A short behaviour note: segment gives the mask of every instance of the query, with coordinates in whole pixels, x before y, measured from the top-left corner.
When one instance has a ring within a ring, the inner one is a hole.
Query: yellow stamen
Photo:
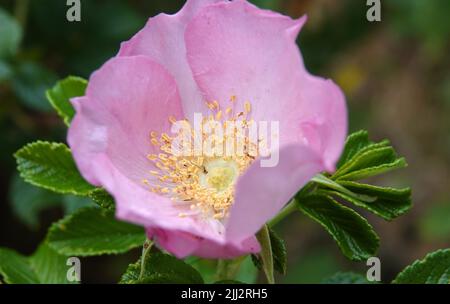
[[[173,116],[169,116],[169,122],[173,124],[176,123],[176,118]]]
[[[193,214],[198,214],[220,220],[224,219],[228,214],[234,200],[234,187],[237,179],[250,165],[256,157],[254,153],[250,155],[249,151],[253,152],[257,145],[251,143],[246,134],[240,134],[237,128],[233,128],[231,134],[223,134],[224,138],[214,138],[215,145],[223,145],[225,150],[225,144],[230,141],[234,143],[237,138],[244,140],[244,155],[238,154],[235,146],[234,154],[219,157],[214,155],[208,156],[175,156],[172,150],[172,138],[164,132],[158,138],[158,133],[153,131],[150,134],[152,145],[159,147],[160,153],[146,155],[157,169],[148,171],[155,176],[160,184],[153,186],[149,191],[167,196],[175,203],[189,202],[190,209],[196,211],[191,215],[180,213],[178,217],[194,216]],[[197,135],[193,128],[191,128],[191,139],[198,136],[203,143],[210,134],[205,133],[204,125],[209,124],[212,128],[217,123],[222,123],[223,114],[227,114],[227,120],[240,121],[245,127],[253,121],[246,119],[251,110],[250,102],[245,102],[243,111],[233,114],[233,107],[226,108],[223,113],[217,100],[210,102],[205,102],[209,109],[216,112],[203,118],[201,131]],[[234,95],[229,100],[234,103],[238,98]],[[184,120],[188,128],[192,126],[188,119]],[[144,184],[149,185],[149,180],[142,180]],[[174,123],[174,117],[170,116],[169,121]],[[223,124],[224,130],[227,125],[226,120]]]
[[[251,112],[251,105],[247,100],[245,103],[245,110],[247,114]]]

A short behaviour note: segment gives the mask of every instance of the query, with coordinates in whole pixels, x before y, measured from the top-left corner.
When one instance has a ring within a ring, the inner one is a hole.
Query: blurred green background
[[[308,14],[309,19],[300,36],[299,42],[308,69],[315,74],[333,78],[345,91],[350,112],[350,130],[368,129],[373,140],[388,138],[409,163],[409,168],[379,178],[372,182],[383,185],[413,187],[414,209],[390,224],[364,212],[381,237],[382,280],[387,283],[405,266],[430,251],[450,246],[450,17],[450,0],[382,0],[382,22],[369,23],[366,19],[366,1],[352,0],[253,0],[259,6],[276,10],[293,17]],[[185,1],[165,0],[82,0],[82,21],[71,23],[66,20],[66,0],[0,0],[0,245],[13,248],[24,254],[30,254],[44,237],[49,224],[77,208],[92,203],[75,197],[62,197],[28,185],[17,177],[12,154],[24,144],[37,139],[59,141],[65,141],[66,128],[47,103],[44,93],[57,79],[72,75],[87,77],[105,61],[117,53],[120,42],[128,39],[145,24],[147,18],[161,12],[172,13],[178,11]],[[289,266],[287,276],[277,278],[280,283],[317,283],[338,271],[366,272],[366,264],[347,261],[329,236],[317,225],[300,214],[294,214],[276,228],[287,243]],[[84,282],[116,282],[128,264],[139,257],[139,249],[123,256],[87,258],[82,260],[82,276]],[[251,263],[247,263],[241,274],[249,282],[257,277]]]

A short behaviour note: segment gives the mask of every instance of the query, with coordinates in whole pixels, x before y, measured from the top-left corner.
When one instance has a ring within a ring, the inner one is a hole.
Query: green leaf
[[[387,187],[382,187],[349,181],[338,181],[342,186],[351,191],[360,195],[365,195],[376,198],[371,202],[366,202],[357,198],[349,196],[345,193],[332,191],[332,194],[340,197],[381,217],[387,220],[391,220],[400,216],[410,210],[412,206],[411,199],[411,189],[407,188],[399,189]]]
[[[392,283],[399,284],[450,284],[450,249],[446,249],[444,250],[439,250],[429,254],[422,260],[416,261],[401,272]]]
[[[214,284],[244,284],[246,283],[235,280],[222,280],[220,281],[214,282]]]
[[[209,259],[205,259],[193,256],[192,256],[185,258],[184,262],[188,264],[198,271],[201,275],[205,283],[210,284],[208,283],[213,283],[217,281],[217,270],[218,260]]]
[[[43,243],[32,256],[26,257],[12,250],[5,248],[0,248],[0,274],[2,275],[5,282],[11,284],[35,284],[39,283],[46,284],[62,284],[73,283],[67,281],[67,272],[69,269],[67,265],[67,257],[60,255]]]
[[[85,79],[78,77],[70,76],[60,81],[51,89],[47,90],[46,94],[47,98],[53,107],[64,121],[64,122],[68,127],[75,113],[74,109],[69,100],[74,97],[83,96],[85,92],[87,86],[87,82]]]
[[[373,229],[367,221],[353,210],[339,204],[329,196],[317,195],[312,195],[298,198],[298,206],[301,211],[324,227],[330,234],[334,238],[344,255],[350,259],[355,260],[363,260],[375,255],[379,245],[379,239]]]
[[[287,270],[287,253],[285,244],[283,240],[276,234],[274,230],[268,227],[271,246],[273,259],[273,266],[275,270],[281,274],[285,275]],[[253,262],[258,269],[262,269],[262,261],[259,255],[251,255]]]
[[[376,200],[376,197],[365,195],[355,193],[346,188],[339,183],[332,180],[328,178],[321,174],[319,174],[314,177],[310,180],[312,181],[323,187],[331,189],[344,194],[347,196],[361,201],[370,203]]]
[[[141,284],[164,283],[187,284],[204,284],[203,280],[201,276],[193,267],[178,259],[170,255],[155,251],[151,252],[150,249],[144,256],[144,264],[140,260],[134,264],[130,264],[121,279],[120,283],[125,284]],[[140,268],[143,264],[143,270]]]
[[[406,167],[407,165],[405,158],[401,158],[389,163],[384,164],[377,166],[371,167],[354,171],[339,177],[339,180],[359,180],[379,175],[394,170]]]
[[[332,177],[333,180],[357,180],[376,175],[395,169],[403,167],[407,165],[405,159],[398,157],[394,149],[390,145],[390,143],[387,139],[377,143],[370,142],[367,131],[359,131],[350,135],[347,139],[343,153],[338,164],[338,169]]]
[[[257,278],[258,274],[258,270],[255,266],[250,256],[246,256],[240,266],[235,278],[236,280],[237,281],[248,284],[252,284],[256,283]]]
[[[107,254],[114,254],[123,253],[142,245],[145,240],[145,233],[143,228],[124,222],[116,220],[111,212],[95,207],[83,208],[68,216],[51,226],[48,236],[48,242],[51,247],[62,254],[77,256],[89,256]]]
[[[69,283],[67,280],[67,271],[69,270],[69,266],[66,265],[68,257],[59,254],[51,248],[46,244],[42,244],[34,254],[30,258],[30,265],[34,270],[38,278],[40,283],[51,284]]]
[[[30,228],[35,229],[39,227],[39,216],[40,212],[48,208],[59,206],[61,201],[61,196],[59,195],[44,189],[36,187],[27,183],[16,174],[12,179],[9,194],[9,199],[13,213],[25,224]]]
[[[366,153],[372,150],[388,147],[390,143],[389,140],[383,140],[377,143],[375,143],[369,140],[369,136],[367,131],[363,130],[350,134],[347,138],[344,149],[338,163],[337,167],[339,172],[345,170],[352,162],[354,160],[362,154]],[[336,176],[341,173],[336,172],[335,174]]]
[[[269,230],[271,243],[272,251],[274,262],[274,269],[280,273],[281,274],[285,275],[287,270],[287,253],[285,244],[283,240],[272,229],[268,228]]]
[[[360,131],[350,135],[348,138],[336,172],[329,178],[322,175],[318,175],[311,180],[319,186],[318,192],[323,194],[341,198],[367,210],[387,220],[391,220],[407,212],[411,207],[411,191],[409,188],[399,189],[375,186],[353,182],[355,180],[359,180],[384,173],[388,171],[407,166],[405,159],[398,156],[394,149],[391,147],[389,141],[385,140],[378,143],[374,143],[369,140],[367,131]]]
[[[387,140],[385,140],[375,143],[369,140],[368,133],[366,130],[361,130],[348,136],[344,149],[337,166],[340,171],[344,165],[347,166],[349,162],[350,162],[362,154],[375,149],[384,147],[388,147],[391,143]]]
[[[406,166],[406,162],[404,158],[398,158],[393,147],[377,147],[379,148],[370,149],[362,153],[358,153],[355,157],[338,169],[332,177],[335,180],[358,180],[381,174],[396,169],[401,168]]]
[[[337,168],[339,168],[350,160],[363,148],[371,144],[368,136],[368,132],[364,130],[361,130],[352,134],[348,136],[345,145],[344,150],[342,154],[338,163]]]
[[[82,178],[75,164],[70,151],[68,147],[63,144],[38,141],[27,145],[15,153],[15,157],[17,161],[18,167],[21,177],[31,184],[59,193],[66,194],[87,195],[95,188]]]
[[[4,10],[0,7],[0,58],[4,58],[12,56],[16,53],[22,38],[22,30],[18,22],[12,17]]]
[[[260,266],[263,270],[266,276],[267,281],[270,285],[275,283],[274,276],[274,260],[271,243],[269,227],[266,224],[257,234],[256,236],[259,242],[261,247],[261,251],[259,254]]]
[[[105,209],[109,210],[113,210],[115,209],[115,205],[113,197],[105,190],[101,188],[96,188],[96,189],[92,191],[89,193],[89,197],[99,206]]]
[[[28,258],[23,256],[12,250],[7,248],[0,248],[0,273],[3,277],[3,282],[10,284],[34,284],[39,283],[39,280],[29,263]]]
[[[82,196],[70,195],[65,195],[63,196],[62,205],[65,216],[73,213],[82,208],[95,206],[95,204],[93,203],[91,198]]]
[[[366,277],[360,274],[355,273],[351,272],[339,272],[328,278],[323,280],[321,284],[373,284],[373,282],[368,281]]]

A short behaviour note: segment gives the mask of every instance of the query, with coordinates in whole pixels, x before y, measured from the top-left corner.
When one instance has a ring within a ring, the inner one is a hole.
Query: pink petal
[[[150,239],[154,238],[158,245],[162,247],[167,251],[179,258],[183,258],[192,255],[204,258],[225,258],[223,259],[234,258],[245,254],[256,253],[260,251],[260,246],[255,237],[253,236],[236,245],[230,244],[222,244],[184,232],[159,229],[147,228],[147,234]]]
[[[326,169],[332,171],[343,147],[347,127],[345,99],[339,88],[331,81],[310,75],[305,69],[295,39],[307,18],[296,20],[268,11],[260,10],[243,0],[189,0],[180,12],[171,16],[162,14],[150,19],[145,28],[123,45],[117,57],[109,61],[91,77],[86,96],[72,100],[77,113],[70,127],[68,141],[77,164],[84,177],[93,184],[105,187],[116,199],[118,218],[145,226],[160,246],[180,257],[191,255],[228,258],[260,250],[254,235],[264,223],[274,216],[295,193],[315,174]],[[225,226],[219,221],[198,216],[178,217],[180,212],[189,212],[189,205],[175,207],[170,199],[151,192],[140,183],[144,178],[153,183],[155,179],[149,173],[151,165],[145,156],[157,150],[150,144],[149,131],[169,132],[168,116],[192,118],[194,112],[205,112],[204,100],[218,100],[224,109],[231,95],[237,96],[237,106],[241,112],[247,99],[252,103],[252,117],[257,121],[280,121],[281,148],[279,165],[272,168],[261,168],[257,160],[237,182],[235,202]]]
[[[200,238],[193,235],[189,233],[181,231],[174,231],[166,230],[158,228],[147,228],[147,234],[148,238],[156,241],[159,246],[163,248],[167,251],[179,258],[184,258],[193,254],[198,247],[200,242]]]
[[[330,81],[312,76],[306,71],[298,48],[295,42],[296,37],[306,19],[305,17],[296,20],[268,11],[261,10],[243,0],[219,3],[205,7],[194,17],[187,27],[185,36],[188,60],[197,83],[207,100],[218,100],[222,107],[227,107],[231,96],[237,96],[237,111],[242,111],[244,102],[248,100],[252,103],[252,118],[256,120],[280,121],[280,143],[301,142],[309,145],[321,154],[328,169],[332,170],[342,150],[346,133],[346,113],[345,100],[339,88]],[[306,127],[312,125],[312,131]]]
[[[91,183],[98,184],[98,179],[90,173],[96,165],[90,160],[100,154],[106,154],[114,165],[122,174],[135,182],[139,182],[145,178],[151,178],[149,163],[146,156],[155,150],[154,146],[150,144],[149,131],[169,132],[171,124],[168,120],[169,114],[181,119],[181,107],[176,86],[170,75],[159,65],[147,58],[146,57],[113,58],[91,76],[85,97],[74,99],[73,103],[77,113],[69,130],[68,140],[80,170]]]
[[[200,9],[211,4],[226,1],[224,0],[188,0],[182,9],[174,15],[160,14],[149,19],[145,27],[140,31],[129,41],[122,43],[118,56],[125,56],[144,55],[149,57],[166,68],[175,79],[179,90],[184,110],[189,119],[194,112],[201,112],[204,107],[203,98],[199,92],[186,59],[186,50],[184,42],[184,33],[187,24]]]
[[[279,162],[277,166],[273,167],[261,167],[258,160],[253,163],[250,167],[239,179],[236,186],[235,201],[231,209],[229,218],[226,224],[226,238],[233,242],[239,242],[245,239],[250,235],[254,235],[266,222],[276,215],[289,200],[315,175],[325,169],[321,158],[315,151],[300,144],[291,144],[280,149]]]
[[[163,228],[190,231],[200,236],[220,238],[218,229],[209,223],[200,222],[193,218],[179,218],[179,214],[185,207],[175,208],[173,202],[168,198],[154,194],[142,185],[142,179],[152,180],[152,176],[149,172],[152,168],[146,157],[149,153],[156,152],[150,142],[149,131],[168,132],[170,124],[168,117],[172,115],[180,119],[182,110],[175,82],[163,67],[146,57],[137,56],[135,57],[117,57],[110,60],[99,70],[93,74],[90,80],[85,97],[73,99],[76,113],[69,130],[68,139],[76,163],[82,174],[89,182],[107,189],[114,197],[116,201],[117,216],[121,219],[144,225],[156,225]]]

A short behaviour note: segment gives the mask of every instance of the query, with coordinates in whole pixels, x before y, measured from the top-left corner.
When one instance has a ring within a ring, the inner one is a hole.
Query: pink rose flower
[[[68,141],[77,165],[84,177],[92,184],[103,187],[114,196],[116,203],[116,215],[119,219],[143,225],[158,245],[180,258],[191,255],[209,258],[229,258],[261,250],[254,234],[275,215],[316,173],[333,170],[342,150],[347,131],[347,118],[345,100],[342,92],[332,81],[311,75],[306,70],[295,40],[307,17],[295,20],[271,11],[259,9],[245,0],[189,0],[176,15],[161,14],[150,19],[144,28],[130,40],[123,43],[117,56],[111,59],[91,76],[85,96],[71,100],[77,112],[69,130]],[[272,167],[261,167],[259,158],[253,159],[250,155],[226,157],[191,157],[175,156],[171,148],[171,128],[174,121],[192,121],[195,112],[217,121],[229,118],[247,123],[263,121],[279,121],[279,163]]]

